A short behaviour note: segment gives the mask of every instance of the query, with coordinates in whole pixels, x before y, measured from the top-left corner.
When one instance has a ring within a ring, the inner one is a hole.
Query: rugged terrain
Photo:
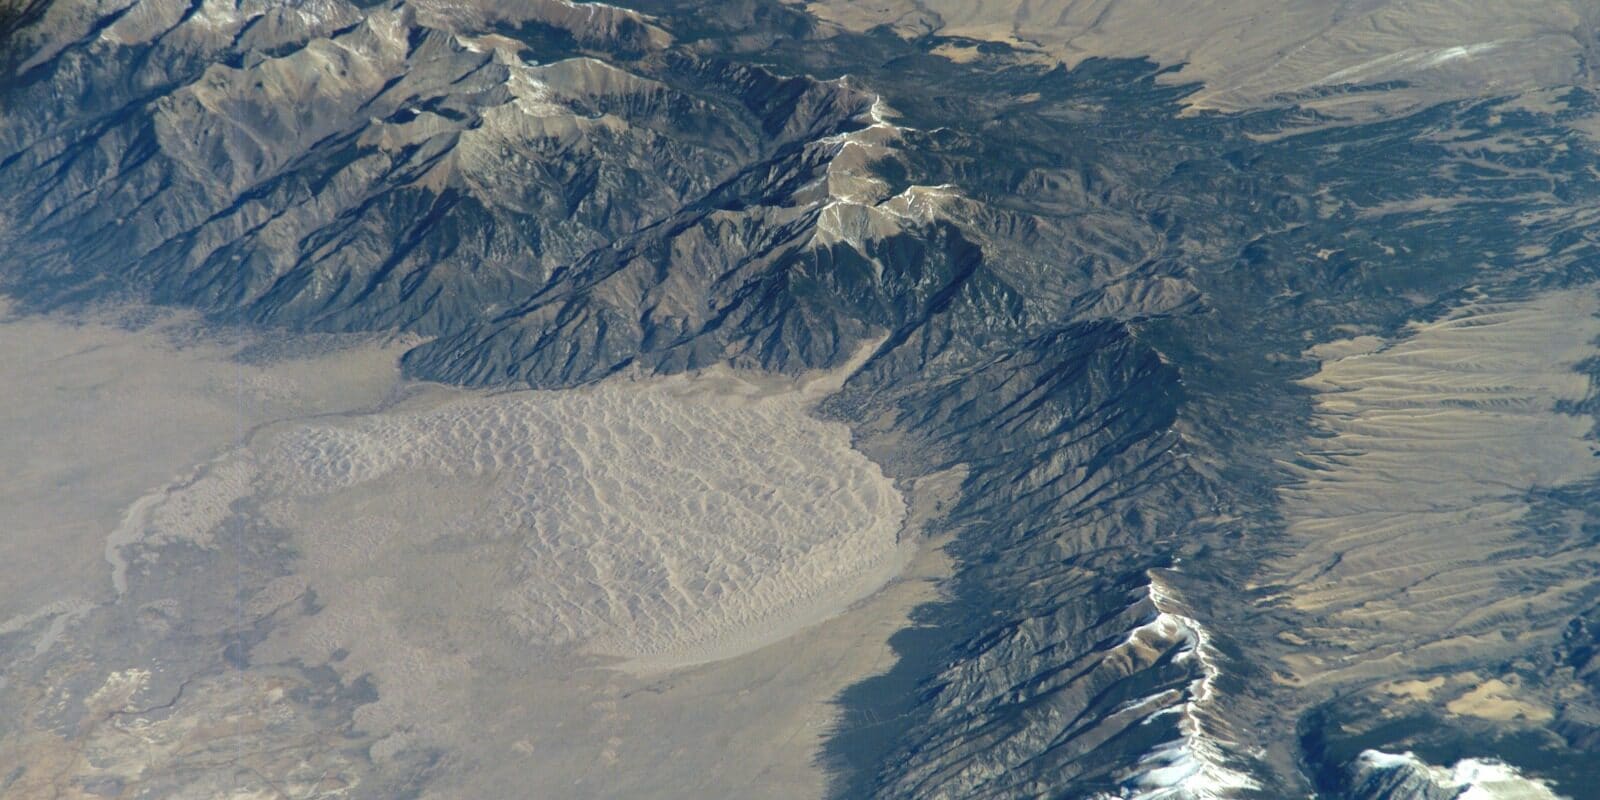
[[[1590,13],[1575,3],[1188,4],[1152,26],[1150,4],[632,3],[121,1],[17,5],[0,26],[0,283],[21,326],[140,303],[195,309],[227,336],[393,337],[406,377],[476,390],[450,405],[417,388],[254,416],[118,496],[124,513],[72,540],[111,539],[93,571],[71,560],[72,593],[33,576],[1,596],[0,792],[159,796],[483,796],[521,785],[587,796],[763,796],[779,779],[711,758],[721,740],[767,754],[783,748],[734,729],[816,744],[827,785],[782,788],[845,797],[1594,797],[1600,726],[1595,452],[1597,144]],[[693,647],[743,630],[822,591],[846,603],[883,582],[872,565],[900,556],[897,535],[949,556],[948,572],[911,612],[869,605],[766,649]],[[826,392],[718,417],[657,387],[731,369],[755,387],[835,371]],[[665,683],[598,677],[576,689],[533,661],[667,653]],[[891,660],[835,671],[773,656],[858,641],[866,608],[893,629]],[[720,441],[725,464],[693,473],[721,509],[644,480]],[[734,683],[750,699],[695,713],[690,753],[650,738]],[[628,469],[593,469],[586,448],[547,458],[537,444],[584,430]],[[505,619],[536,643],[596,639],[586,654],[502,648]],[[186,745],[226,728],[233,748],[282,756],[250,765]],[[34,526],[3,547],[48,551],[53,528]],[[742,537],[662,535],[715,518]],[[790,711],[833,704],[820,738]],[[484,578],[483,563],[518,563],[517,582]],[[615,562],[593,594],[573,573]],[[74,374],[41,360],[15,380]],[[740,494],[751,473],[770,477],[772,493]],[[350,553],[351,518],[375,525]],[[126,735],[164,748],[131,756]],[[253,364],[249,347],[214,361]],[[559,716],[580,734],[538,729]]]

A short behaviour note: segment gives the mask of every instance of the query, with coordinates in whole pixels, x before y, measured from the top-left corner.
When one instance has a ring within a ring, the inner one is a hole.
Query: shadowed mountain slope
[[[409,376],[469,386],[572,388],[616,374],[680,373],[722,364],[790,375],[840,365],[865,345],[867,360],[822,407],[889,476],[903,482],[961,468],[961,496],[928,524],[956,562],[942,599],[918,609],[888,673],[846,689],[825,759],[839,797],[1444,797],[1488,782],[1547,781],[1564,796],[1587,797],[1600,738],[1590,466],[1596,258],[1593,226],[1600,187],[1592,89],[1550,81],[1497,95],[1443,94],[1359,120],[1308,101],[1264,109],[1195,113],[1183,73],[1137,58],[1041,64],[1014,41],[948,57],[959,37],[824,23],[795,6],[767,2],[598,4],[433,2],[138,3],[58,3],[23,14],[7,37],[0,111],[0,287],[33,310],[122,298],[198,308],[215,320],[297,331],[404,332],[428,337],[404,356]],[[455,796],[472,770],[441,754],[410,775],[422,796]],[[45,724],[21,694],[0,689],[0,710]],[[330,700],[347,716],[376,699],[353,692]],[[1386,74],[1339,92],[1387,91]]]

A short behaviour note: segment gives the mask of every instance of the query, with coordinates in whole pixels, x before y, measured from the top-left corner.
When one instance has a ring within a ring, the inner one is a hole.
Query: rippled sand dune
[[[586,390],[457,397],[425,409],[285,426],[222,460],[180,488],[164,490],[126,523],[138,529],[117,538],[149,546],[179,540],[206,545],[236,502],[261,503],[264,523],[298,531],[299,546],[320,567],[338,569],[337,542],[393,532],[389,545],[470,547],[480,542],[504,555],[503,571],[481,582],[484,603],[537,645],[574,645],[660,667],[724,656],[781,638],[802,624],[837,611],[882,584],[897,568],[904,503],[877,466],[851,448],[847,428],[813,418],[799,394],[734,399],[696,391],[688,379],[650,384],[614,383]]]
[[[37,317],[0,321],[0,333],[42,345],[11,348],[0,368],[14,389],[2,447],[13,466],[12,523],[0,639],[18,656],[0,668],[0,686],[25,703],[0,733],[0,774],[25,775],[2,791],[207,798],[242,790],[324,796],[396,796],[445,751],[492,766],[471,771],[454,796],[657,796],[695,789],[713,797],[760,777],[770,796],[820,796],[827,779],[817,751],[836,719],[835,694],[889,662],[888,639],[944,569],[940,553],[911,545],[933,508],[949,501],[960,476],[903,494],[852,442],[847,427],[815,416],[813,403],[836,388],[844,373],[793,381],[725,372],[609,383],[566,392],[466,392],[399,381],[396,359],[410,340],[266,340],[201,327],[191,319],[135,314],[95,322]],[[83,419],[97,447],[72,441],[84,432],[38,419]],[[94,502],[44,502],[68,491]]]

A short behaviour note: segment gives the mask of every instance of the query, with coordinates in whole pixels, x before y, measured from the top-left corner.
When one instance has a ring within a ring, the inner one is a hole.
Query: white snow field
[[[614,381],[589,389],[466,395],[379,414],[280,425],[171,488],[139,501],[113,545],[185,542],[205,546],[239,500],[260,504],[266,522],[319,540],[363,537],[411,527],[403,536],[414,544],[447,549],[488,544],[503,568],[491,581],[476,581],[483,609],[492,608],[533,644],[627,659],[630,669],[670,667],[724,658],[782,638],[851,604],[884,584],[905,562],[899,534],[906,504],[878,467],[852,448],[847,427],[814,418],[804,392],[705,391],[691,378],[649,381]],[[323,547],[307,542],[301,548],[314,557]]]
[[[1558,800],[1559,796],[1540,781],[1522,776],[1514,767],[1495,761],[1469,758],[1461,760],[1449,769],[1428,764],[1409,752],[1398,755],[1375,750],[1366,750],[1359,755],[1360,760],[1379,768],[1409,767],[1421,770],[1438,790],[1456,792],[1452,796],[1461,800]]]

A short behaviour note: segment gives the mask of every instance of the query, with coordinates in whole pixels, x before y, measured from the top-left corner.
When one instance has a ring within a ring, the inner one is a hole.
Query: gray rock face
[[[825,407],[894,478],[966,468],[960,501],[934,521],[958,563],[946,600],[923,608],[891,675],[849,689],[839,702],[887,723],[835,730],[828,755],[840,797],[1449,797],[1421,771],[1360,760],[1367,749],[1445,753],[1435,764],[1495,753],[1578,797],[1600,741],[1595,679],[1592,481],[1583,470],[1534,468],[1584,447],[1575,427],[1596,413],[1580,359],[1548,361],[1525,334],[1437,363],[1405,352],[1441,352],[1415,331],[1456,325],[1461,310],[1585,289],[1600,273],[1591,230],[1600,181],[1590,129],[1597,98],[1584,86],[1434,105],[1378,121],[1331,118],[1326,109],[1362,86],[1319,88],[1320,108],[1180,116],[1184,93],[1148,62],[1091,60],[1064,70],[990,43],[958,61],[937,54],[972,42],[845,33],[774,2],[649,2],[638,10],[563,2],[135,2],[29,5],[0,20],[0,287],[34,309],[128,296],[297,331],[402,331],[430,337],[404,357],[410,375],[464,385],[572,387],[624,370],[669,374],[719,364],[791,374],[837,365],[868,341],[877,349]],[[1393,422],[1395,408],[1433,419],[1469,408],[1487,431],[1504,405],[1560,445],[1528,457],[1527,480],[1479,470],[1481,439],[1446,448],[1449,431]],[[1437,498],[1446,525],[1404,525],[1406,547],[1320,535],[1319,520],[1416,510],[1393,497]],[[1502,392],[1475,368],[1478,351],[1527,366],[1558,391]],[[449,779],[449,754],[415,754],[415,782]],[[1471,492],[1430,490],[1416,443],[1451,481]],[[1392,448],[1320,449],[1384,430]],[[1491,499],[1521,510],[1490,525],[1471,515]],[[1401,354],[1364,370],[1356,340]],[[1378,373],[1412,392],[1347,390]],[[1489,397],[1453,394],[1467,378]],[[1422,488],[1385,496],[1383,482]]]
[[[5,137],[6,231],[34,264],[26,279],[40,296],[109,274],[159,299],[269,322],[327,328],[403,327],[431,334],[457,333],[505,318],[521,328],[552,326],[585,364],[567,367],[567,379],[593,378],[640,346],[639,304],[663,279],[651,255],[676,246],[682,263],[705,262],[708,248],[740,249],[759,259],[803,224],[763,207],[723,221],[710,219],[727,188],[766,191],[774,173],[798,187],[829,157],[804,144],[858,126],[872,98],[839,84],[787,78],[655,48],[666,35],[620,10],[602,9],[601,18],[557,3],[470,13],[450,5],[360,9],[338,2],[304,6],[190,10],[140,2],[78,41],[42,45],[56,55],[25,70],[9,96],[17,107],[46,109],[9,125]],[[693,336],[776,278],[758,266],[744,281],[709,268],[674,277],[690,286],[655,288],[653,336],[670,340]],[[511,37],[543,34],[645,50],[634,72],[582,55],[556,60]],[[578,291],[604,297],[577,320],[560,318],[561,297]],[[713,278],[732,283],[724,307],[707,307],[701,296]],[[801,342],[803,365],[826,362],[838,347]],[[487,364],[457,367],[486,381],[512,378]],[[80,87],[77,101],[57,102],[67,85]],[[825,336],[794,324],[788,337]]]
[[[43,21],[9,97],[22,113],[0,141],[6,242],[31,267],[9,282],[10,291],[49,302],[104,283],[231,317],[320,329],[404,328],[440,338],[412,355],[418,372],[473,383],[519,381],[555,386],[596,378],[641,356],[651,366],[678,370],[726,361],[785,372],[833,365],[872,329],[897,328],[965,291],[999,330],[1057,317],[1074,305],[1115,313],[1182,305],[1193,298],[1180,280],[1129,282],[1119,261],[1154,244],[1097,219],[1051,219],[914,183],[904,150],[921,148],[930,135],[895,126],[872,94],[846,82],[780,77],[763,69],[694,55],[642,17],[605,7],[598,20],[552,0],[511,10],[404,4],[363,10],[336,2],[305,6],[190,10],[140,2],[78,32],[73,19]],[[1077,266],[1060,277],[1038,267],[1063,261]],[[1049,186],[1081,196],[1083,186]]]

